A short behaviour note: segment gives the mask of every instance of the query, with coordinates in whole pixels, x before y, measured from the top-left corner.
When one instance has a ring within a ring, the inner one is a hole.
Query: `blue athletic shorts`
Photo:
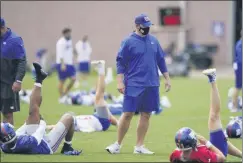
[[[235,62],[234,64],[235,78],[235,87],[239,89],[243,88],[242,87],[242,63],[239,63]]]
[[[100,121],[100,122],[102,126],[102,130],[105,131],[109,129],[107,128],[109,128],[111,124],[110,120],[105,118],[101,118],[96,114],[93,115]]]
[[[227,139],[222,129],[219,129],[219,130],[211,132],[210,133],[210,142],[216,147],[226,156],[227,156],[228,152],[228,148]]]
[[[121,115],[123,110],[123,109],[122,105],[118,104],[108,104],[108,108],[110,111],[112,115]]]
[[[66,65],[66,70],[64,71],[61,70],[61,64],[57,64],[57,69],[59,80],[63,81],[67,79],[68,78],[72,78],[76,77],[76,71],[74,66],[72,65]]]
[[[123,107],[123,112],[137,112],[135,111],[142,112],[150,113],[153,111],[158,111],[159,109],[159,102],[160,104],[159,98],[160,100],[159,91],[159,87],[147,87],[143,89],[141,89],[141,91],[142,92],[136,91],[140,93],[138,95],[134,95],[129,91],[133,92],[135,91],[134,88],[126,87],[124,98]],[[128,89],[132,89],[132,91],[130,90]]]
[[[89,73],[90,71],[90,63],[88,62],[80,62],[79,65],[79,71],[82,73]]]

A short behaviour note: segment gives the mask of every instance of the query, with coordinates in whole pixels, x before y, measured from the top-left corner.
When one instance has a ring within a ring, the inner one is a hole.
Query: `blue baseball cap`
[[[5,25],[5,21],[2,17],[1,19],[1,27],[4,27]]]
[[[150,20],[148,16],[144,14],[142,14],[138,15],[135,19],[135,24],[141,25],[143,27],[151,27],[149,26],[153,25]]]

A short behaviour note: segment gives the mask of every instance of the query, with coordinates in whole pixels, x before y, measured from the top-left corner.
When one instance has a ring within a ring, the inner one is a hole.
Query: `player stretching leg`
[[[39,113],[39,108],[41,104],[42,99],[41,94],[42,81],[48,76],[42,69],[40,65],[36,63],[33,63],[36,73],[36,79],[33,90],[31,96],[31,100],[29,108],[29,115],[25,124],[19,128],[15,133],[13,126],[8,123],[1,123],[0,141],[4,144],[0,147],[4,153],[29,154],[51,154],[55,152],[59,146],[63,138],[65,137],[65,142],[61,152],[67,155],[78,155],[82,152],[74,150],[71,146],[71,141],[73,136],[74,130],[74,120],[73,115],[68,113],[64,114],[53,130],[51,130],[49,134],[45,135],[46,123],[41,117]],[[29,125],[38,125],[35,131],[31,134],[27,134],[27,127],[25,127]]]
[[[76,116],[75,132],[76,131],[87,132],[104,131],[108,130],[111,124],[116,126],[118,122],[116,118],[111,114],[104,98],[105,90],[105,61],[101,60],[103,61],[92,61],[91,63],[95,68],[99,75],[97,81],[96,92],[94,101],[96,113],[93,115],[82,115]],[[49,128],[47,129],[51,129],[54,127],[51,125],[47,127]]]
[[[208,69],[203,71],[203,74],[207,75],[209,79],[211,86],[211,104],[209,113],[208,126],[210,133],[210,141],[206,140],[203,136],[195,134],[192,129],[185,127],[181,129],[176,133],[175,140],[176,144],[178,148],[171,154],[170,158],[170,162],[206,162],[224,162],[226,158],[227,154],[241,158],[242,156],[242,152],[231,144],[226,138],[223,131],[220,116],[220,98],[216,82],[216,69]]]

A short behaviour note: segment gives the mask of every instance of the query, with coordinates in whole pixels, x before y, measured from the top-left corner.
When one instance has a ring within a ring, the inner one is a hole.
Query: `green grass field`
[[[75,157],[60,155],[60,151],[59,151],[53,155],[15,155],[1,154],[1,162],[96,162],[100,161],[105,162],[168,162],[170,153],[175,149],[174,136],[175,132],[180,128],[186,126],[193,128],[197,132],[208,138],[208,133],[207,124],[209,105],[209,92],[210,88],[206,78],[201,79],[177,78],[172,78],[172,90],[167,94],[172,104],[172,108],[166,109],[158,116],[153,116],[151,119],[150,127],[146,138],[145,145],[150,149],[156,153],[152,156],[136,155],[132,154],[136,138],[136,129],[138,117],[134,117],[130,128],[123,143],[123,147],[120,155],[109,155],[104,149],[116,140],[116,128],[112,126],[107,132],[85,133],[75,133],[73,143],[73,147],[77,149],[83,149],[83,154]],[[78,114],[93,114],[93,107],[66,106],[58,103],[57,78],[54,74],[44,82],[43,89],[43,102],[41,108],[41,113],[47,122],[47,124],[55,124],[64,112],[72,111]],[[226,107],[227,105],[227,92],[233,83],[233,79],[218,79],[218,86],[220,91],[222,108],[221,118],[224,126],[229,122],[229,116],[239,115],[239,113],[230,113]],[[21,104],[21,112],[15,114],[15,126],[16,128],[23,124],[24,121],[28,114],[28,104]],[[31,89],[33,85],[32,77],[27,73],[23,86],[26,89]],[[118,95],[115,81],[113,83],[107,86],[107,91],[115,95]],[[237,147],[242,149],[242,143],[241,138],[237,140],[231,140]],[[91,76],[89,80],[90,87],[95,84],[95,76]],[[227,161],[240,161],[240,159],[228,156]],[[161,87],[161,95],[163,94],[164,90],[163,84]]]

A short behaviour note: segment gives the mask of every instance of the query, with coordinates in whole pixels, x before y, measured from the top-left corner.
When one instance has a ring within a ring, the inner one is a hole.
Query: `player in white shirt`
[[[88,41],[88,37],[89,36],[85,35],[82,40],[80,40],[76,43],[75,48],[78,55],[78,61],[79,65],[78,66],[78,70],[80,74],[81,79],[84,85],[87,84],[86,78],[90,71],[90,58],[92,51],[92,49],[90,43]],[[77,80],[76,83],[78,82]]]
[[[60,97],[61,97],[69,92],[75,82],[76,78],[76,71],[73,62],[73,46],[71,38],[71,29],[67,28],[65,28],[62,33],[63,33],[63,37],[62,37],[57,41],[56,48],[56,58],[57,70],[59,78],[59,89]],[[64,83],[66,79],[67,79],[70,78],[71,80],[68,86],[67,86],[64,91]]]
[[[92,115],[82,115],[76,116],[75,132],[76,131],[87,132],[102,131],[106,131],[109,127],[111,124],[116,126],[118,124],[118,120],[111,114],[108,108],[108,104],[106,102],[104,98],[105,88],[105,61],[93,61],[92,63],[95,67],[99,75],[97,82],[97,85],[95,97],[95,105],[96,113]],[[47,127],[49,128],[47,129],[51,129],[55,126],[51,125]]]

